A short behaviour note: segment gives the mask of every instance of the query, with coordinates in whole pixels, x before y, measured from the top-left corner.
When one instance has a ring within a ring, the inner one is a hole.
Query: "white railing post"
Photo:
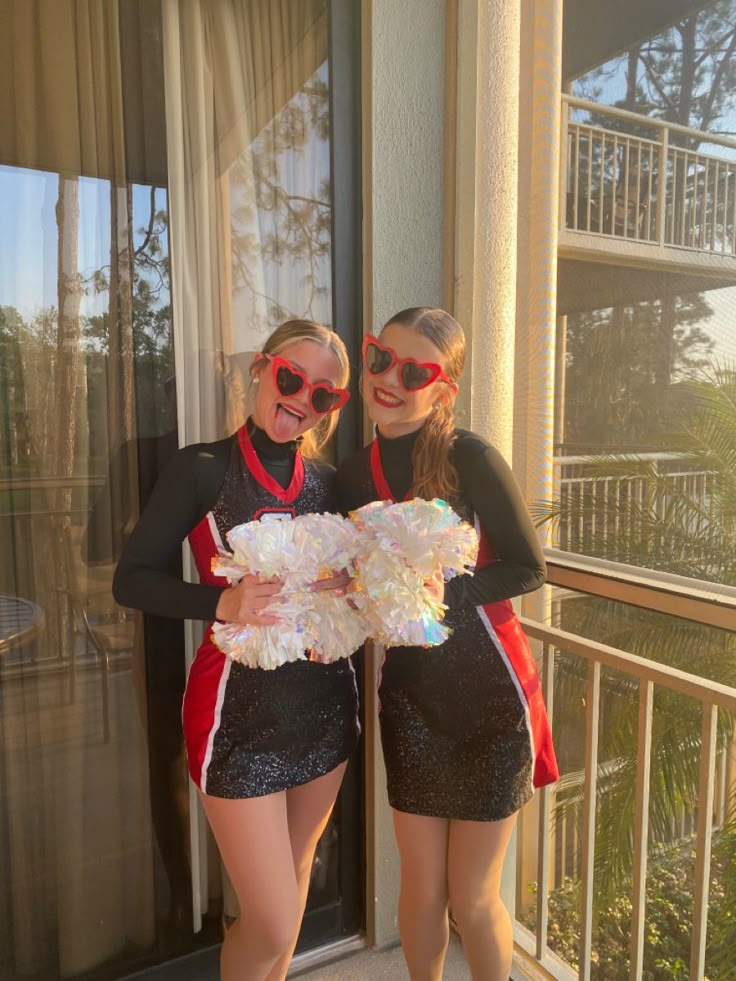
[[[551,859],[550,838],[550,807],[552,790],[548,785],[540,790],[539,813],[537,891],[536,928],[536,957],[542,959],[547,947],[548,905],[548,897],[550,886],[550,863]],[[554,649],[548,644],[543,644],[543,664],[542,681],[549,722],[552,726],[554,669],[555,657]]]
[[[675,123],[563,94],[562,107],[567,164],[563,169],[566,185],[561,180],[561,215],[566,212],[563,190],[574,186],[571,221],[560,220],[562,230],[632,240],[657,246],[725,254],[736,258],[736,191],[729,196],[729,177],[736,175],[733,158],[689,151],[687,140],[724,147],[732,156],[736,151],[736,140],[723,134],[699,131]],[[657,136],[644,138],[604,126],[582,122],[570,123],[570,114],[574,108],[656,131]],[[725,174],[723,197],[723,235],[719,243],[716,229],[721,199],[719,181],[722,170]],[[587,148],[587,192],[581,200],[585,211],[581,214],[580,186],[581,163]],[[726,236],[730,207],[734,215],[734,236]],[[656,214],[652,214],[655,166],[656,170]],[[673,134],[684,137],[682,147],[673,141]],[[609,193],[605,193],[607,173],[610,178]],[[687,181],[691,165],[693,169],[691,186]],[[709,200],[709,183],[715,187]],[[623,150],[622,161],[618,159],[619,150]],[[647,160],[646,171],[641,170]]]
[[[695,897],[690,967],[690,981],[700,981],[704,976],[710,876],[716,753],[717,747],[717,707],[713,704],[703,703],[703,716],[698,803],[697,808],[698,816],[696,846]]]
[[[597,642],[522,616],[521,623],[528,636],[544,644],[543,687],[552,708],[553,652],[560,649],[587,662],[585,768],[581,776],[583,787],[582,818],[581,916],[578,979],[589,979],[592,971],[592,930],[594,907],[594,864],[598,781],[599,773],[614,774],[617,761],[599,761],[600,684],[602,667],[639,680],[638,761],[634,826],[635,846],[633,872],[631,956],[629,974],[631,981],[642,978],[647,856],[649,843],[648,822],[654,685],[699,701],[703,708],[697,823],[694,906],[690,974],[691,981],[700,981],[704,974],[712,841],[717,773],[717,720],[719,708],[736,716],[736,689]],[[531,938],[524,927],[516,923],[517,947],[558,981],[573,981],[572,967],[555,957],[548,944],[547,890],[557,885],[552,871],[554,858],[542,809],[539,828],[538,902],[535,937]],[[692,814],[673,815],[672,836],[693,830]],[[563,777],[565,794],[579,786],[576,773]],[[706,625],[711,621],[707,610],[703,609],[695,620]],[[564,816],[556,827],[558,836],[566,838]],[[566,848],[560,874],[564,877]],[[577,879],[574,855],[572,876]]]
[[[588,664],[588,675],[586,695],[586,722],[582,865],[581,916],[579,974],[581,981],[589,981],[591,974],[592,952],[592,930],[594,893],[593,884],[594,872],[595,828],[597,797],[599,716],[601,662],[590,660]]]
[[[559,170],[559,228],[565,228],[567,224],[567,189],[569,181],[570,169],[572,165],[572,155],[570,145],[569,122],[569,106],[563,99],[561,106],[560,141],[561,145],[564,149],[564,155]],[[574,163],[577,170],[578,161]]]
[[[662,129],[658,164],[656,233],[658,245],[663,246],[665,242],[665,225],[668,182],[667,177],[669,142],[669,134],[667,129]],[[674,197],[672,204],[674,209]]]
[[[638,735],[639,768],[637,773],[634,839],[633,887],[632,906],[632,929],[630,953],[630,981],[637,981],[642,977],[645,927],[646,899],[646,882],[648,850],[649,800],[653,706],[653,682],[640,679]]]

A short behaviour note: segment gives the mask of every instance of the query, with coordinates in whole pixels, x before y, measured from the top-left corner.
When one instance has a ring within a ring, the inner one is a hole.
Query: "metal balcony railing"
[[[585,780],[585,771],[579,771],[563,775],[555,787],[556,811],[552,836],[550,883],[552,888],[558,888],[568,881],[579,882],[582,863],[582,843],[577,829],[581,826],[582,810],[581,797]],[[682,801],[673,806],[668,829],[657,844],[667,846],[682,842],[697,832],[697,810]],[[728,812],[728,746],[722,745],[717,756],[713,821],[713,830],[722,829]],[[615,763],[600,765],[600,773],[608,776],[618,768]]]
[[[736,688],[732,688],[523,617],[525,633],[541,645],[543,688],[550,718],[554,712],[553,698],[556,656],[559,651],[588,663],[585,699],[585,764],[583,774],[581,838],[572,843],[574,875],[581,887],[579,961],[576,969],[561,960],[548,944],[548,896],[560,874],[556,836],[566,833],[562,825],[554,828],[556,795],[567,792],[564,784],[540,790],[536,878],[537,886],[536,926],[532,934],[518,921],[514,924],[517,955],[528,969],[528,976],[562,979],[590,979],[593,960],[593,892],[598,786],[612,764],[599,759],[599,727],[601,704],[601,670],[610,668],[636,681],[639,692],[638,729],[631,938],[629,979],[636,981],[642,977],[644,952],[647,868],[649,853],[649,801],[654,685],[679,693],[701,705],[700,763],[696,813],[676,816],[681,823],[672,827],[673,835],[689,832],[692,818],[695,823],[696,856],[690,970],[691,981],[704,977],[712,831],[722,823],[726,806],[723,745],[718,743],[717,724],[719,710],[736,713]],[[610,570],[612,593],[627,602],[627,598],[616,593],[623,586],[631,592],[628,602],[659,609],[663,592],[679,600],[678,614],[696,622],[733,629],[736,613],[736,589],[719,586],[698,590],[689,579],[658,573],[605,563],[594,592],[598,595],[605,593],[605,572]],[[551,550],[550,582],[589,593],[587,571],[577,568],[578,558]],[[586,560],[590,566],[599,560]]]
[[[655,507],[658,519],[665,522],[669,496],[679,495],[697,503],[703,512],[709,511],[716,474],[703,468],[681,453],[655,452],[633,453],[627,454],[555,456],[554,463],[561,505],[561,517],[558,528],[558,541],[560,550],[589,554],[596,542],[617,540],[626,519],[627,508],[630,513],[643,513],[649,505]],[[646,468],[646,473],[624,475],[620,473],[604,474],[606,464],[612,468],[627,463]],[[653,502],[648,502],[647,497],[653,480],[662,480],[662,491]]]
[[[736,140],[569,96],[562,95],[562,128],[566,154],[561,220],[563,229],[631,240],[661,247],[668,246],[736,258]],[[701,152],[701,146],[724,148],[722,156]],[[577,110],[591,116],[595,122],[582,122],[574,118]]]

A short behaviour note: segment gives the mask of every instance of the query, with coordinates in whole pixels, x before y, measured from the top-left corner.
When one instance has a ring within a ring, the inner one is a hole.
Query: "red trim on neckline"
[[[377,491],[382,500],[390,500],[394,503],[398,502],[389,486],[384,473],[381,460],[378,439],[375,437],[371,446],[370,457],[370,468],[373,481]],[[410,487],[403,500],[406,501],[410,500],[414,497],[413,488]]]
[[[287,488],[283,488],[265,469],[258,456],[247,430],[247,426],[243,425],[238,431],[238,441],[246,464],[253,477],[261,486],[275,497],[285,503],[290,503],[294,501],[301,491],[304,483],[304,464],[300,452],[296,450],[292,478]]]

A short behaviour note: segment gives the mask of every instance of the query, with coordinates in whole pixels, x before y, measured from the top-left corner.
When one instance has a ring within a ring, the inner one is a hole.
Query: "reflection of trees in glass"
[[[170,297],[170,262],[167,245],[168,215],[164,201],[161,207],[158,199],[164,195],[163,189],[153,187],[148,190],[147,214],[145,223],[134,229],[133,194],[130,186],[125,192],[125,208],[118,220],[124,222],[126,243],[123,249],[113,248],[110,263],[94,271],[86,280],[86,287],[92,294],[109,296],[108,308],[100,314],[86,318],[83,328],[85,348],[88,354],[88,372],[93,384],[102,387],[107,401],[115,401],[117,388],[121,383],[125,389],[124,403],[131,414],[131,431],[109,432],[108,443],[113,448],[132,436],[133,393],[135,414],[139,425],[143,422],[148,436],[171,429],[168,407],[162,397],[163,385],[174,373],[174,361]]]
[[[595,452],[604,447],[624,449],[661,446],[662,434],[671,426],[680,406],[678,382],[689,377],[707,364],[713,343],[699,325],[713,312],[701,293],[673,298],[674,326],[669,321],[669,304],[657,301],[569,315],[567,323],[565,431],[565,452]]]
[[[48,458],[53,438],[55,397],[55,373],[49,369],[56,355],[58,318],[56,307],[39,310],[31,322],[27,322],[15,307],[0,307],[0,416],[2,423],[0,430],[0,464],[4,474],[28,475],[32,465]]]
[[[76,181],[66,180],[57,214],[61,268],[57,290],[64,316],[59,319],[57,306],[40,309],[32,318],[25,318],[15,307],[0,307],[0,465],[4,474],[18,477],[33,474],[69,477],[78,467],[104,470],[109,449],[125,438],[120,430],[120,389],[134,386],[137,414],[153,432],[164,432],[171,428],[168,405],[162,395],[164,382],[174,374],[169,290],[169,261],[167,245],[167,211],[157,201],[162,189],[150,188],[147,216],[141,226],[122,236],[123,248],[116,244],[109,263],[87,275],[66,272],[77,268],[76,243],[80,234]],[[79,312],[83,296],[109,298],[106,310],[90,317]],[[132,274],[120,271],[130,267],[127,239],[132,239],[133,255]],[[66,491],[56,504],[67,511],[71,501]],[[132,223],[131,191],[120,192],[129,205]],[[128,348],[120,337],[130,336]]]
[[[328,158],[330,128],[329,109],[329,86],[318,71],[264,129],[231,168],[231,234],[234,292],[249,294],[252,298],[254,325],[259,332],[266,332],[288,317],[304,317],[325,322],[329,320],[331,225],[331,193]],[[307,182],[315,174],[311,188]]]
[[[0,475],[7,476],[11,469],[26,467],[30,445],[27,429],[28,421],[21,348],[27,341],[28,328],[19,312],[12,306],[0,306]]]

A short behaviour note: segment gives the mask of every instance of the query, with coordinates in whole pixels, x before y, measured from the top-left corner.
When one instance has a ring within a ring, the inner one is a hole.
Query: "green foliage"
[[[690,946],[692,931],[695,855],[693,838],[653,858],[647,879],[643,981],[666,981],[689,978]],[[705,981],[732,981],[736,976],[736,914],[733,898],[736,875],[736,825],[729,825],[714,835],[711,871]],[[603,981],[628,978],[632,916],[631,885],[629,880],[628,888],[606,905],[598,904],[595,910],[591,977]],[[577,970],[578,965],[580,928],[580,884],[568,879],[549,895],[549,947]],[[521,918],[530,929],[534,929],[534,909]]]
[[[678,383],[694,374],[711,355],[713,345],[700,326],[713,312],[701,293],[687,296],[669,296],[625,306],[573,313],[568,317],[564,442],[569,452],[651,448],[675,421],[678,409]],[[730,0],[722,0],[697,11],[653,37],[646,38],[624,53],[576,80],[574,93],[600,104],[607,103],[643,115],[667,120],[705,132],[727,131],[736,103],[736,5]],[[575,119],[651,140],[652,129],[600,113],[574,110]],[[701,141],[671,132],[670,141],[696,150]],[[734,231],[729,219],[727,233]]]
[[[589,482],[586,494],[537,504],[532,510],[540,525],[548,521],[563,531],[561,538],[566,549],[651,569],[667,571],[707,581],[736,585],[736,366],[713,366],[696,380],[681,383],[679,395],[684,416],[679,429],[662,440],[667,447],[684,455],[678,469],[701,473],[706,484],[694,489],[674,480],[662,462],[631,454],[624,456],[591,456],[586,472]],[[596,487],[602,487],[614,477],[620,490],[615,494],[596,494]]]

